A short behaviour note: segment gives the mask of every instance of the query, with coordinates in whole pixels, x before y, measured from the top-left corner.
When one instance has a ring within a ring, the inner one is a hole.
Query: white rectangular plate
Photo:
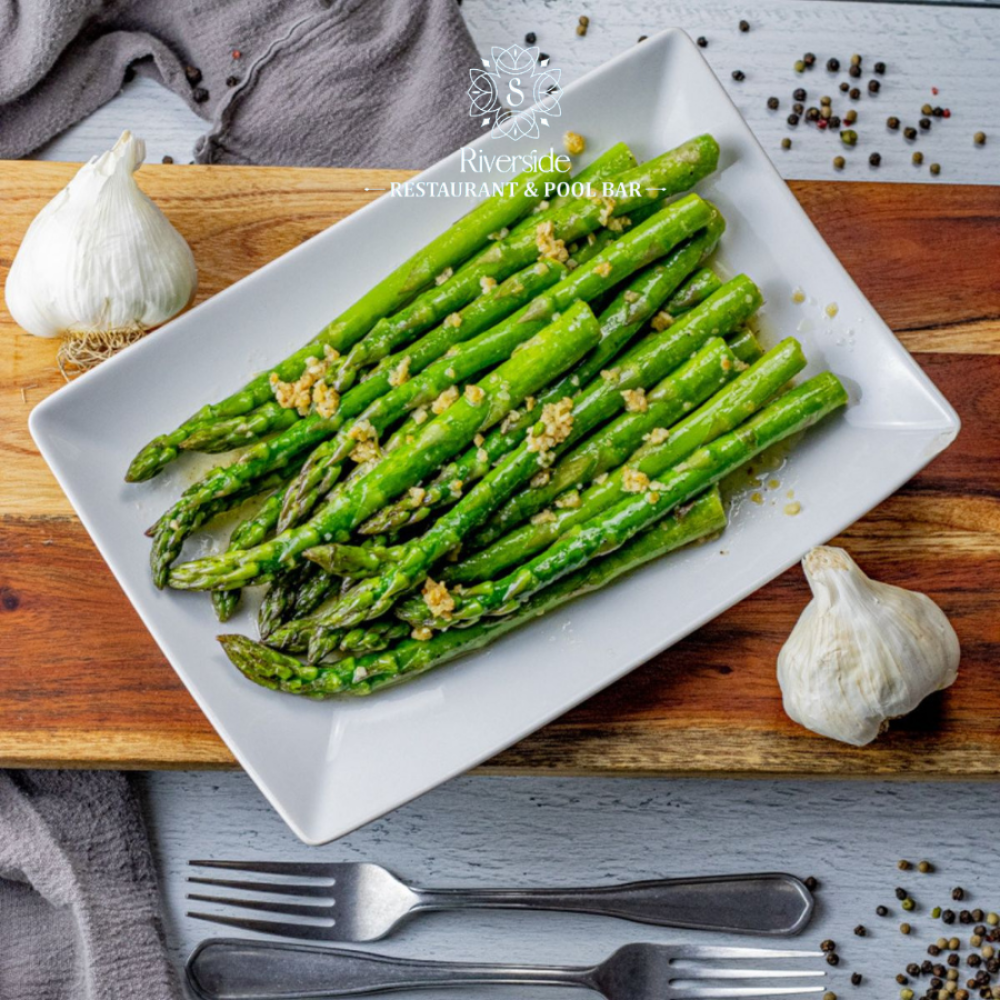
[[[557,145],[566,127],[584,133],[593,152],[624,139],[643,160],[702,132],[712,132],[723,149],[720,171],[698,190],[719,205],[729,224],[719,259],[724,270],[748,272],[764,289],[767,339],[796,334],[803,343],[813,371],[829,368],[842,377],[852,393],[852,406],[805,437],[782,473],[782,493],[793,488],[803,507],[799,517],[785,516],[782,504],[742,505],[723,543],[679,553],[499,641],[490,649],[373,698],[315,703],[256,688],[229,665],[214,637],[221,630],[204,595],[158,592],[149,580],[147,527],[191,479],[199,459],[182,461],[150,483],[131,487],[122,481],[129,460],[145,442],[284,356],[469,206],[445,199],[395,199],[385,196],[180,318],[40,404],[31,415],[32,434],[112,571],[179,675],[240,762],[299,837],[314,844],[337,838],[505,748],[633,669],[788,568],[811,546],[826,541],[889,495],[955,438],[960,421],[861,294],[799,207],[691,41],[672,29],[632,49],[563,91],[562,113],[542,135],[541,148]],[[424,180],[462,180],[457,153],[425,172]],[[526,142],[485,137],[490,152],[523,152]],[[249,611],[231,624],[253,634]],[[206,548],[198,538],[184,552],[187,559]],[[802,305],[791,302],[798,286],[808,295]],[[829,302],[840,307],[835,319],[825,313]]]

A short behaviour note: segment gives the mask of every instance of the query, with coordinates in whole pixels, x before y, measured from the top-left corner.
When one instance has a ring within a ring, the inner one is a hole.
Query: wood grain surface
[[[800,571],[791,571],[621,682],[484,766],[492,771],[573,773],[1000,776],[1000,692],[994,677],[1000,650],[1000,363],[1000,188],[797,182],[793,191],[872,302],[959,411],[964,427],[956,443],[909,484],[839,539],[883,580],[929,592],[950,614],[964,647],[960,680],[871,748],[851,751],[805,732],[784,717],[774,676],[776,654],[808,596]],[[54,343],[24,336],[0,310],[0,765],[136,767],[233,766],[232,758],[168,666],[101,560],[31,441],[25,421],[32,405],[59,386]],[[192,245],[201,273],[200,299],[214,293],[375,197],[363,188],[384,186],[405,173],[250,168],[153,166],[142,169],[143,184]],[[69,164],[0,162],[0,283],[29,220],[74,171]]]

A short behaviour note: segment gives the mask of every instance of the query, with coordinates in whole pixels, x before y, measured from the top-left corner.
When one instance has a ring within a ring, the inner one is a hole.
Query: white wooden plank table
[[[1000,795],[988,784],[799,783],[475,777],[458,779],[333,845],[313,850],[298,843],[243,774],[167,773],[140,777],[163,882],[170,946],[179,964],[197,941],[214,930],[184,916],[186,860],[194,856],[379,861],[419,883],[431,885],[566,884],[745,870],[784,869],[821,879],[818,914],[802,943],[835,937],[845,959],[830,979],[839,997],[874,1000],[896,995],[895,973],[937,937],[925,909],[946,902],[952,885],[964,885],[972,906],[1000,909],[1000,876],[988,853],[1000,819]],[[650,0],[465,0],[463,10],[479,48],[511,44],[532,30],[568,83],[647,35],[674,24],[709,39],[706,56],[785,177],[924,181],[900,135],[887,134],[883,120],[892,113],[909,122],[924,101],[951,108],[952,116],[919,142],[927,163],[942,162],[942,181],[991,184],[1000,180],[1000,131],[995,62],[1000,46],[1000,11],[990,4],[870,4],[821,0],[760,0],[752,5],[710,0],[663,4]],[[390,953],[454,959],[592,962],[628,940],[685,940],[693,935],[583,917],[483,913],[429,916],[378,947]],[[138,77],[111,103],[49,144],[41,156],[79,161],[110,145],[123,128],[140,126],[152,161],[168,154],[183,163],[206,125],[174,95]],[[794,86],[806,86],[813,104],[824,92],[839,97],[823,67],[832,54],[846,64],[852,52],[889,64],[880,96],[858,102],[860,144],[844,174],[835,174],[830,161],[841,150],[835,137],[785,125]],[[898,934],[899,913],[880,921],[873,912],[880,902],[895,909],[895,885],[912,887],[919,904],[910,940]],[[894,862],[902,857],[928,857],[943,869],[934,876],[899,875]],[[491,990],[489,996],[522,998],[572,996],[564,991]],[[791,66],[807,50],[817,53],[819,67],[799,78]],[[585,12],[592,21],[586,38],[575,36],[576,18]],[[971,136],[981,128],[991,136],[985,148],[974,147]],[[877,174],[866,164],[869,151],[884,156]],[[863,921],[870,936],[856,939],[850,929]],[[779,113],[765,108],[771,94],[782,99]],[[860,988],[848,984],[854,969],[866,976]],[[794,138],[791,152],[779,149],[784,134]],[[753,26],[746,35],[736,29],[744,16]],[[742,84],[729,76],[737,67],[747,74]]]

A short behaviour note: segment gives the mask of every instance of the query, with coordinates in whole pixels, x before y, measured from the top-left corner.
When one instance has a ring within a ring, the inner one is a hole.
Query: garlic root
[[[887,728],[890,720],[909,714],[929,695],[950,686],[956,679],[961,650],[956,633],[942,610],[926,595],[870,580],[843,549],[820,546],[807,553],[802,565],[814,596],[802,614],[778,657],[777,671],[786,713],[795,721],[814,732],[858,747],[870,743]]]

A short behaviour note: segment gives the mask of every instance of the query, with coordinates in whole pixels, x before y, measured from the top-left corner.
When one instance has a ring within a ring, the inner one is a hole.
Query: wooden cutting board
[[[964,647],[960,680],[868,749],[848,749],[797,728],[784,716],[774,674],[776,654],[809,596],[800,571],[796,568],[625,679],[484,766],[490,771],[649,774],[1000,776],[1000,295],[1000,187],[795,182],[791,188],[862,289],[960,413],[964,427],[956,443],[913,481],[838,539],[877,578],[928,592],[950,614]],[[229,767],[235,763],[159,652],[105,566],[27,434],[30,408],[63,382],[54,365],[55,343],[22,335],[0,306],[0,766]],[[149,165],[140,180],[191,244],[201,272],[199,299],[210,296],[364,204],[403,172]],[[76,169],[69,164],[0,162],[0,283],[29,221]]]

